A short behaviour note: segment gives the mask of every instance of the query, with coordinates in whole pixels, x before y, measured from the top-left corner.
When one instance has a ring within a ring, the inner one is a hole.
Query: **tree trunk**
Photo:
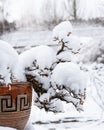
[[[73,9],[74,19],[77,20],[77,13],[76,4],[76,0],[74,0],[73,3]]]

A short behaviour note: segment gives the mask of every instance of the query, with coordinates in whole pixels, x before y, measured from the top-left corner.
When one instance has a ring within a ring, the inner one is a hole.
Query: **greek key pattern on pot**
[[[30,103],[29,102],[26,94],[21,94],[23,95],[17,95],[16,99],[14,99],[13,100],[12,95],[8,95],[0,96],[0,112],[9,112],[22,111],[26,110],[30,108]]]

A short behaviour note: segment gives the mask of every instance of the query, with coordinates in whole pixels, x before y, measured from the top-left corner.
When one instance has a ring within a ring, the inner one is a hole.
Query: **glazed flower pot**
[[[4,126],[11,127],[15,128],[19,130],[23,130],[28,120],[30,113],[32,97],[32,90],[31,86],[29,82],[14,82],[16,83],[12,83],[10,87],[6,87],[5,85],[1,86],[0,87],[0,126]]]

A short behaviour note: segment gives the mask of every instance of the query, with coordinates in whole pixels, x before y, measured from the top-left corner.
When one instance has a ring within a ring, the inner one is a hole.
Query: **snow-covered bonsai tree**
[[[86,92],[87,82],[85,74],[80,69],[76,63],[74,59],[75,59],[75,54],[77,54],[81,47],[80,41],[77,37],[72,34],[72,26],[70,22],[66,21],[67,22],[63,22],[55,27],[53,31],[53,41],[55,40],[56,44],[59,44],[59,47],[55,50],[49,46],[43,45],[38,46],[25,51],[19,55],[17,53],[11,46],[4,42],[1,42],[0,49],[0,54],[2,54],[2,56],[0,59],[0,83],[2,83],[2,81],[7,84],[15,81],[20,82],[31,82],[32,86],[33,86],[35,95],[34,99],[35,105],[39,107],[39,108],[43,108],[47,111],[60,112],[62,111],[63,104],[62,102],[72,103],[78,111],[84,110],[83,109],[83,104],[86,97]]]
[[[36,106],[40,108],[45,108],[46,112],[47,111],[59,112],[62,111],[62,102],[64,101],[68,103],[72,103],[78,111],[84,110],[83,109],[83,105],[86,95],[86,93],[85,95],[87,85],[86,81],[86,77],[82,71],[80,69],[76,63],[72,62],[73,57],[73,53],[76,54],[80,49],[80,43],[79,39],[75,36],[71,34],[72,32],[72,25],[68,21],[64,22],[63,22],[55,27],[53,31],[53,37],[57,44],[59,43],[59,47],[56,51],[52,48],[48,46],[42,45],[32,48],[26,51],[25,51],[19,55],[19,60],[17,66],[15,70],[15,78],[19,81],[28,81],[32,83],[34,89],[35,95],[34,101]]]

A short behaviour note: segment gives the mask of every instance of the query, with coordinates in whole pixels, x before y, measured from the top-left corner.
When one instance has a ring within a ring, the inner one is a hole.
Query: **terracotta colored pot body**
[[[28,120],[30,113],[32,97],[32,89],[30,83],[26,82],[25,83],[23,82],[19,82],[11,84],[11,87],[0,86],[0,126],[12,127],[17,129],[19,130],[23,130]]]

